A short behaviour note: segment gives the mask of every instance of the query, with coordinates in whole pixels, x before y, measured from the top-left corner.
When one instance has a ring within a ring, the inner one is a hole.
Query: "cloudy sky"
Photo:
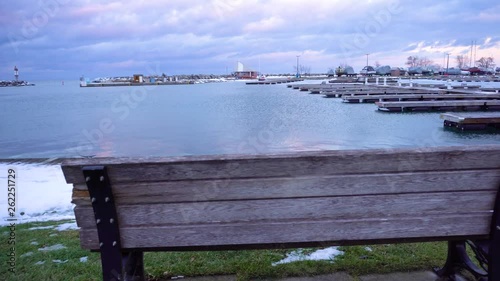
[[[143,73],[189,74],[193,73],[220,74],[233,71],[238,61],[264,73],[292,73],[299,54],[300,64],[311,68],[311,72],[321,73],[340,64],[351,64],[357,72],[365,65],[367,56],[371,65],[377,61],[382,65],[403,66],[407,56],[414,55],[429,58],[437,64],[443,64],[446,53],[450,53],[450,66],[455,64],[456,55],[470,55],[471,40],[477,41],[477,59],[483,56],[491,56],[500,61],[500,3],[496,0],[450,1],[421,0],[417,1],[393,0],[350,1],[346,0],[191,0],[107,1],[85,0],[6,0],[0,2],[0,80],[12,79],[14,66],[19,67],[21,77],[27,80],[54,79],[77,79],[83,74],[88,77],[116,76]]]

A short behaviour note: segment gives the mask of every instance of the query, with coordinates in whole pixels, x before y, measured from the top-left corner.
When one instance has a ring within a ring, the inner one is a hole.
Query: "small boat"
[[[263,75],[260,75],[258,79],[258,81],[265,81],[266,79],[267,78]]]

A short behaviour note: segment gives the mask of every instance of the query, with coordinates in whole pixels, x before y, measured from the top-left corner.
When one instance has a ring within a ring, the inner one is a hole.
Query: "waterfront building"
[[[135,83],[142,83],[144,82],[144,78],[143,74],[133,74],[133,78],[132,82]]]
[[[259,74],[258,71],[253,70],[245,66],[240,62],[238,60],[236,69],[233,75],[238,79],[255,79],[257,78]]]

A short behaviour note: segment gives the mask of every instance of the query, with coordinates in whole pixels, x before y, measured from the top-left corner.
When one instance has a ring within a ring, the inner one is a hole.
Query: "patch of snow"
[[[314,260],[327,260],[333,262],[336,257],[345,253],[338,250],[338,247],[328,247],[330,248],[321,249],[314,252],[308,255],[304,254],[302,249],[297,250],[287,254],[287,257],[277,262],[271,264],[274,266],[281,264],[289,263],[297,261]]]
[[[53,226],[41,226],[37,227],[32,227],[27,230],[41,230],[52,229],[55,227]]]
[[[369,252],[370,252],[374,251],[369,247],[365,247],[364,249]]]
[[[50,237],[58,236],[58,234],[53,233],[48,236]]]
[[[80,258],[80,262],[84,263],[88,261],[88,258],[89,257],[85,256]]]
[[[24,254],[23,254],[20,256],[21,258],[31,256],[33,255],[33,252],[28,252]]]
[[[61,250],[67,248],[64,245],[60,244],[57,244],[47,247],[37,249],[40,251],[50,251]]]
[[[36,241],[33,241],[29,244],[32,245],[38,245],[40,244]]]
[[[61,224],[55,227],[54,229],[58,231],[76,230],[80,229],[79,228],[76,223],[77,222],[71,222],[67,223]]]
[[[36,265],[41,265],[45,264],[45,261],[39,261],[34,264]]]
[[[52,165],[25,163],[0,163],[0,171],[5,171],[10,168],[16,169],[16,177],[19,188],[17,190],[17,203],[16,214],[18,219],[18,223],[68,219],[74,219],[73,206],[71,202],[72,185],[66,183],[61,169],[59,165]],[[7,210],[7,196],[0,196],[0,210]],[[9,222],[0,219],[0,226],[8,225]],[[6,181],[6,173],[0,175],[0,181]]]
[[[52,260],[53,263],[64,263],[68,262],[68,260],[64,260],[64,261],[57,259],[56,260]]]

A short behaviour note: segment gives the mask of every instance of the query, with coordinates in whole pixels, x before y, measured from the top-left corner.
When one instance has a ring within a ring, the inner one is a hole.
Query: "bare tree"
[[[434,63],[434,62],[426,57],[422,57],[424,58],[420,58],[417,63],[417,66],[427,67],[433,65]]]
[[[467,68],[468,66],[467,61],[468,63],[469,59],[467,56],[461,55],[457,55],[456,59],[457,67],[461,69],[463,68]]]
[[[416,67],[418,63],[419,59],[418,56],[410,56],[407,58],[407,62],[405,64],[409,66],[410,67]]]
[[[481,57],[477,62],[479,67],[488,68],[493,68],[495,66],[494,59],[493,57]]]
[[[301,72],[301,73],[308,74],[312,73],[311,72],[311,68],[310,66],[300,65],[299,64],[299,68]]]
[[[310,74],[311,70],[311,67],[309,66],[307,66],[299,64],[299,74]],[[297,66],[293,66],[294,72],[295,73],[297,73]]]
[[[417,56],[410,56],[407,58],[407,62],[405,64],[409,66],[410,67],[426,67],[430,66],[434,64],[434,62],[426,57],[423,57],[421,58]]]
[[[376,69],[377,68],[381,66],[381,65],[378,60],[377,62],[376,60],[375,65]]]

